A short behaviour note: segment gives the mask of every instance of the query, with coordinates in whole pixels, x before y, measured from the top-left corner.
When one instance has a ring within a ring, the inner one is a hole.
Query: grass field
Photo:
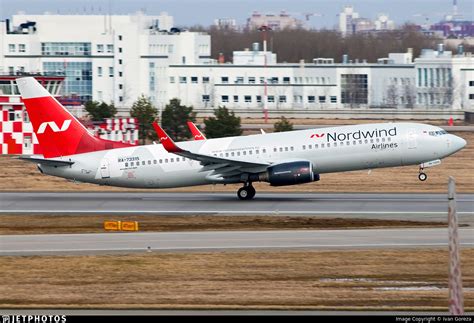
[[[0,234],[35,234],[58,233],[104,233],[103,221],[139,221],[139,231],[145,232],[150,231],[156,232],[165,231],[239,230],[288,230],[301,229],[305,230],[324,229],[350,229],[373,228],[437,227],[444,227],[448,225],[442,222],[410,221],[371,219],[321,218],[298,216],[293,217],[287,216],[191,216],[161,216],[145,215],[141,216],[83,215],[2,215],[1,219]]]
[[[300,251],[185,253],[152,253],[128,255],[82,256],[0,257],[0,266],[7,275],[0,285],[0,308],[119,308],[214,309],[234,308],[293,309],[428,310],[448,311],[447,250],[421,250],[407,249],[400,250]],[[464,291],[465,309],[470,311],[474,310],[474,248],[461,250],[462,270]]]
[[[380,169],[374,169],[368,175],[368,171],[359,171],[321,175],[321,181],[312,183],[287,187],[272,187],[265,183],[254,183],[258,192],[270,191],[293,192],[435,192],[446,192],[448,176],[456,177],[458,192],[474,192],[474,133],[468,132],[456,133],[468,141],[466,148],[452,156],[443,160],[441,165],[427,169],[428,178],[427,182],[420,182],[417,177],[418,171],[417,166]],[[75,184],[62,179],[40,174],[35,165],[13,159],[9,156],[0,156],[0,169],[2,169],[0,191],[129,191],[129,189],[106,187],[90,184]],[[159,191],[195,192],[202,191],[206,192],[237,191],[240,185],[208,185],[204,186],[171,189]]]

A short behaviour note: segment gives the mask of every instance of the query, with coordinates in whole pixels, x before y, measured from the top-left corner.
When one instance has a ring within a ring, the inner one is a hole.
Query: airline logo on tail
[[[41,123],[38,130],[38,134],[42,134],[47,130],[45,129],[49,126],[52,131],[55,132],[62,132],[66,131],[69,127],[72,121],[73,120],[67,119],[66,121],[65,119],[60,129],[57,124],[54,121],[46,122]]]

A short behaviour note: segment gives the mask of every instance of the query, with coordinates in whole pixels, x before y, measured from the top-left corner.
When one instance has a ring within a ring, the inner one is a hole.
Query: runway
[[[425,229],[374,229],[352,230],[299,230],[277,231],[224,231],[137,233],[70,234],[18,235],[6,235],[0,236],[0,255],[37,255],[60,254],[81,254],[122,253],[156,251],[208,251],[241,250],[295,249],[300,248],[316,250],[343,249],[412,248],[432,248],[447,247],[448,238],[446,229]],[[459,230],[461,247],[474,247],[474,229],[462,228]]]
[[[308,193],[304,194],[284,193],[258,193],[255,199],[251,201],[239,201],[234,193],[133,193],[102,193],[98,192],[90,193],[12,193],[0,193],[0,214],[36,214],[40,213],[53,214],[137,214],[182,215],[214,214],[225,215],[303,215],[325,217],[334,217],[373,218],[427,221],[446,221],[447,215],[447,195],[439,194],[357,193]],[[457,194],[457,204],[460,223],[474,225],[474,194]]]

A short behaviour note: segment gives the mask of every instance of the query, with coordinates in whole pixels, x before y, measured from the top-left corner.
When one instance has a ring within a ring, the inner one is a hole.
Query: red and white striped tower
[[[458,221],[456,211],[456,205],[455,182],[454,178],[450,176],[448,186],[448,221],[449,243],[449,310],[452,315],[463,315],[464,311],[462,281],[460,262],[459,248],[458,225]]]

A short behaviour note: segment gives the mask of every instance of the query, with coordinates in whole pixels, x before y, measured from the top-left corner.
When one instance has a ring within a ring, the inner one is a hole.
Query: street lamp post
[[[264,118],[266,124],[268,121],[268,87],[267,88],[268,79],[266,71],[267,63],[267,32],[272,30],[271,28],[265,25],[263,25],[258,29],[261,33],[262,31],[263,38],[263,42],[264,64],[264,94],[263,98],[264,102]]]

